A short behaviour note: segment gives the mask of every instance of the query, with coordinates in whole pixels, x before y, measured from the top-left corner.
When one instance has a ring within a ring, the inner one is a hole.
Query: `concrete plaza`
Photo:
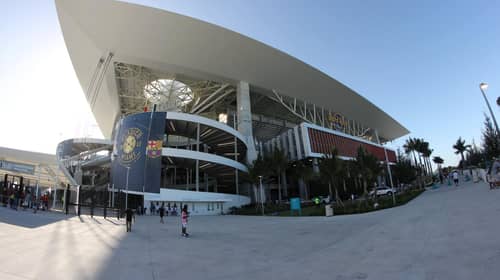
[[[436,190],[429,190],[405,206],[359,215],[324,217],[292,217],[198,216],[190,218],[188,230],[192,235],[187,239],[180,236],[180,222],[178,217],[167,217],[165,224],[159,224],[159,217],[138,217],[131,233],[126,233],[123,220],[67,216],[55,213],[15,211],[0,207],[0,279],[270,279],[500,279],[500,190],[489,190],[485,183],[466,183],[456,187],[443,186]]]

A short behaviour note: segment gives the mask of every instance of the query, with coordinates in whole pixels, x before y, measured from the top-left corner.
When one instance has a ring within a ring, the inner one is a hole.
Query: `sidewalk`
[[[497,279],[500,274],[500,250],[498,246],[500,229],[500,190],[490,190],[486,184],[468,182],[456,187],[445,186],[427,191],[404,206],[364,214],[330,217],[196,216],[190,218],[188,226],[191,238],[180,237],[180,217],[166,217],[165,224],[160,224],[159,216],[138,216],[130,234],[125,232],[124,220],[83,217],[72,217],[51,213],[40,215],[0,208],[0,251],[9,253],[0,266],[0,279],[218,279],[455,279]],[[24,226],[11,222],[5,225],[4,220],[24,220],[37,226]],[[45,220],[44,224],[36,224],[33,220]]]

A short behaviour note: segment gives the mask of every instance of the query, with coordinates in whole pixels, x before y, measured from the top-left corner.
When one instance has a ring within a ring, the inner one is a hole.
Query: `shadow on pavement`
[[[4,223],[12,225],[17,226],[28,228],[35,228],[58,222],[73,217],[72,215],[65,215],[61,213],[50,212],[42,211],[38,211],[34,214],[32,210],[15,210],[5,207],[0,207],[0,223]]]

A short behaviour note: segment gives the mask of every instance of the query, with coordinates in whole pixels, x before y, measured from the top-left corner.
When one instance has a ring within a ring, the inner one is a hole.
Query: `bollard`
[[[104,210],[104,219],[106,219],[107,213],[107,208],[105,205]]]

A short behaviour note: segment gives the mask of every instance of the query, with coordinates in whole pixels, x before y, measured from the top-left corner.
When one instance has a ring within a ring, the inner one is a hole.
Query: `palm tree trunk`
[[[413,150],[412,152],[414,159],[415,166],[418,167],[418,163],[416,158],[415,153]]]
[[[364,195],[367,195],[368,194],[367,187],[367,182],[364,178],[363,180],[363,189]]]
[[[329,193],[331,199],[333,197],[332,186],[331,182],[329,181],[328,185],[329,187]]]
[[[426,174],[424,167],[423,169],[422,161],[420,153],[419,154],[419,159],[421,171],[422,173],[422,169],[424,171],[424,175],[426,175],[425,172]]]
[[[286,198],[288,197],[287,180],[286,175],[286,171],[285,169],[282,173],[283,190],[284,197]]]
[[[307,199],[307,192],[304,180],[305,179],[301,178],[298,181],[299,189],[299,193],[302,200]]]
[[[279,169],[278,172],[278,204],[281,204],[281,173]]]
[[[343,206],[343,203],[341,199],[339,198],[338,189],[336,186],[334,186],[335,190],[336,203],[342,206]]]
[[[439,176],[438,174],[440,182],[441,183],[443,183],[441,180],[442,175],[441,164],[438,164],[438,168]]]
[[[368,205],[369,204],[368,199],[368,190],[367,192],[368,185],[367,181],[363,178],[363,197],[365,198],[364,201],[365,205]]]

